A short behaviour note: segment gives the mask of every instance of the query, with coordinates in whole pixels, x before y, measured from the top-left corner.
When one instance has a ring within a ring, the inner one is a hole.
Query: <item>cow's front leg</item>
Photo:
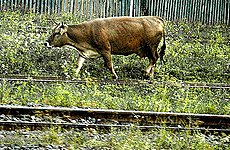
[[[113,74],[113,78],[116,79],[118,79],[118,77],[116,73],[115,72],[114,68],[113,67],[112,58],[111,54],[106,53],[102,55],[105,62],[105,64],[111,72]]]
[[[76,73],[76,76],[79,74],[80,70],[82,67],[85,60],[86,59],[80,56],[79,57],[77,62],[78,66],[75,73]]]

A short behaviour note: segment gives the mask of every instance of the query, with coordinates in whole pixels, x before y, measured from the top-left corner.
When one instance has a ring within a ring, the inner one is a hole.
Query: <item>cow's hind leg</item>
[[[157,48],[156,47],[152,47],[148,56],[149,60],[149,64],[147,68],[146,69],[146,77],[148,77],[148,78],[152,76],[153,76],[154,72],[155,65],[158,58],[159,58],[159,53],[158,55]]]
[[[113,74],[113,78],[116,79],[118,78],[117,74],[115,72],[114,67],[113,69],[112,57],[110,53],[108,52],[106,52],[102,54],[105,64],[111,72]]]

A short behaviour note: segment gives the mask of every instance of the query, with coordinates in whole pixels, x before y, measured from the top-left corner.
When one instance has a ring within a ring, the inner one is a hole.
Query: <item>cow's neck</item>
[[[100,56],[100,54],[93,48],[91,44],[88,43],[86,39],[84,39],[84,35],[82,35],[86,33],[82,33],[82,31],[77,30],[77,28],[75,27],[77,26],[74,26],[75,29],[72,28],[74,27],[69,27],[68,26],[67,35],[68,40],[67,45],[75,48],[83,58],[95,58]]]

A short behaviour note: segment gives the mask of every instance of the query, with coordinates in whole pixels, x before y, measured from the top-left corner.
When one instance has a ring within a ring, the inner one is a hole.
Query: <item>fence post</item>
[[[130,12],[129,13],[131,18],[133,15],[133,0],[130,0]]]

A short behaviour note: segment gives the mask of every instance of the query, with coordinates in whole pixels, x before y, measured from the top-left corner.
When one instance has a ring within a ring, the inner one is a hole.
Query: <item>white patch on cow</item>
[[[150,74],[150,72],[152,69],[153,65],[150,64],[146,69],[146,73],[149,74]]]
[[[81,53],[87,58],[96,58],[100,56],[101,55],[97,52],[92,50],[86,50],[86,51]]]
[[[99,53],[93,50],[87,49],[79,51],[78,49],[72,46],[68,45],[66,45],[67,47],[72,48],[76,50],[77,50],[77,51],[81,57],[88,58],[96,58],[102,55],[99,54]]]
[[[153,65],[150,63],[146,69],[146,75],[150,77],[154,74],[154,65]]]

